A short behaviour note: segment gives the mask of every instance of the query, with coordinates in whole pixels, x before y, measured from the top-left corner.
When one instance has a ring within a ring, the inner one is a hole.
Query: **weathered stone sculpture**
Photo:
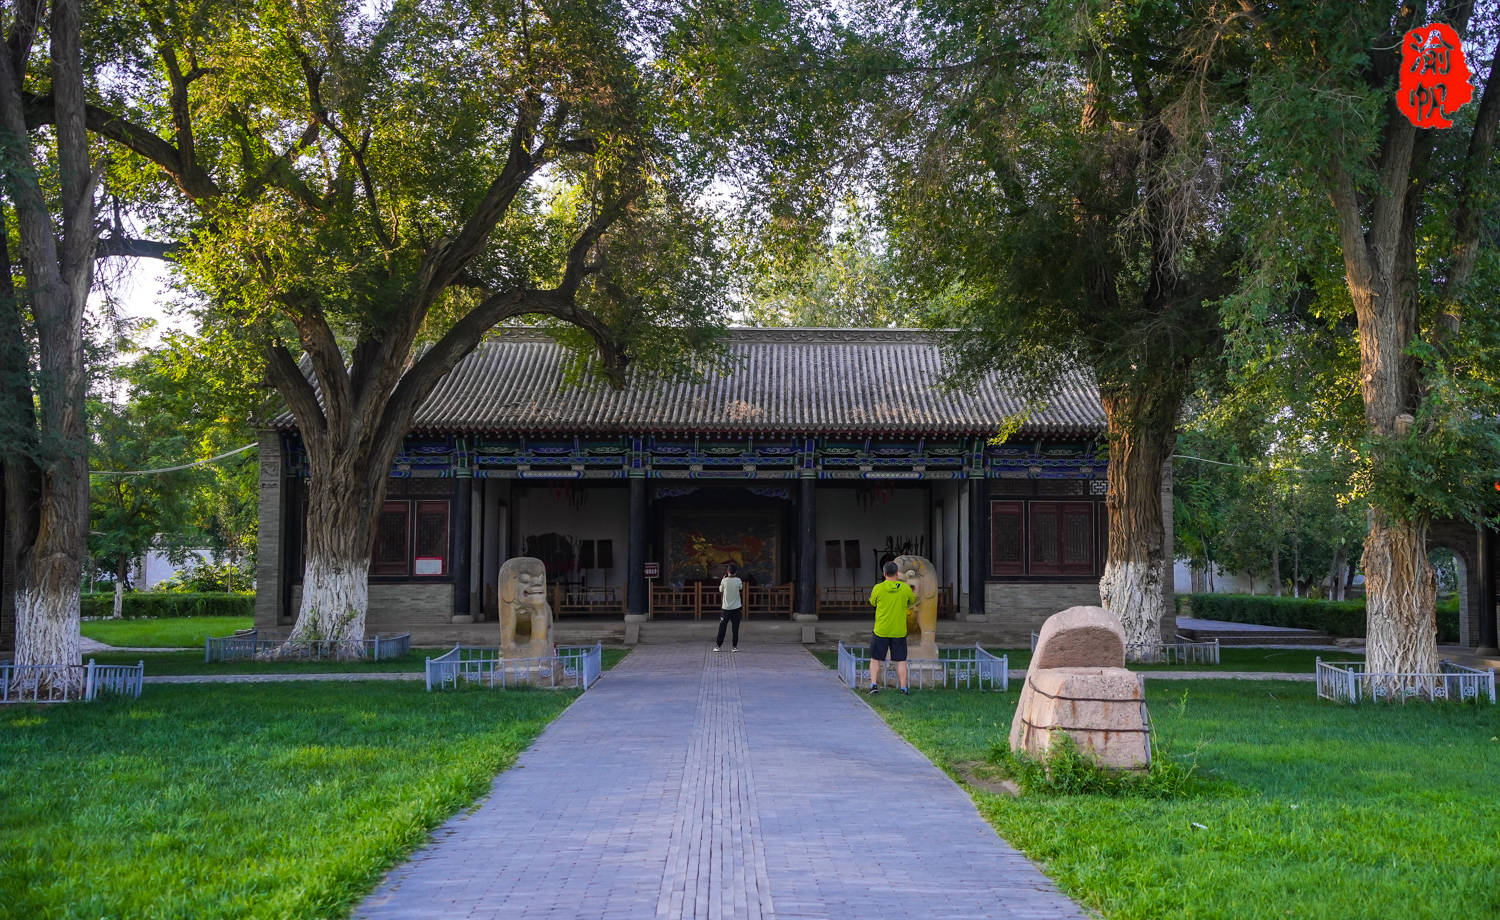
[[[499,596],[500,652],[501,658],[537,658],[551,656],[550,628],[552,613],[546,597],[546,570],[542,560],[531,557],[516,557],[505,561],[498,574]]]
[[[1080,749],[1104,766],[1123,769],[1145,769],[1151,761],[1148,720],[1141,679],[1124,667],[1126,639],[1115,616],[1102,607],[1073,607],[1049,617],[1039,635],[1012,725],[1009,743],[1013,751],[1044,758],[1058,734],[1069,734]]]
[[[936,628],[938,616],[938,577],[934,566],[928,559],[915,555],[901,555],[894,560],[898,568],[898,576],[914,589],[915,603],[907,612],[909,659],[937,659]]]

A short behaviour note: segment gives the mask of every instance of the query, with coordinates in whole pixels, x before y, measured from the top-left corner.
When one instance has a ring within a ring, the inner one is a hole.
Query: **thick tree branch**
[[[1362,228],[1359,198],[1352,178],[1339,160],[1340,154],[1336,148],[1331,154],[1330,177],[1330,198],[1333,205],[1337,227],[1346,266],[1346,273],[1350,283],[1367,289],[1374,283],[1374,270]]]
[[[172,144],[149,130],[98,106],[86,105],[85,110],[85,124],[90,132],[116,142],[162,168],[191,199],[218,198],[220,190],[212,178],[194,164],[184,159]],[[29,129],[56,122],[55,101],[51,95],[26,94],[26,124]]]
[[[14,6],[15,12],[10,33],[6,38],[11,58],[12,75],[16,85],[21,85],[24,81],[26,67],[36,35],[40,12],[45,5],[40,0],[20,0]]]
[[[178,242],[164,242],[116,236],[112,235],[98,239],[95,249],[95,260],[116,257],[139,258],[150,258],[171,262],[184,246]]]
[[[556,290],[560,295],[569,299],[573,298],[584,278],[593,270],[588,260],[589,253],[605,231],[621,217],[633,202],[644,190],[644,184],[636,184],[610,201],[583,230],[571,246],[568,253],[563,278]]]
[[[1492,61],[1465,157],[1460,169],[1460,190],[1454,218],[1455,237],[1453,259],[1443,287],[1443,299],[1451,303],[1462,297],[1477,262],[1479,250],[1481,208],[1475,205],[1481,176],[1491,160],[1500,123],[1500,62]]]
[[[328,423],[320,406],[316,391],[291,353],[281,343],[273,343],[266,348],[267,366],[266,372],[267,378],[279,393],[296,419],[299,432],[310,450],[326,450],[328,441]]]
[[[531,144],[541,107],[540,101],[533,93],[529,93],[518,110],[510,138],[507,161],[456,237],[440,247],[430,256],[422,274],[422,284],[428,299],[449,285],[453,279],[478,253],[494,227],[504,215],[517,195],[541,164],[532,155]]]
[[[315,66],[313,60],[288,33],[288,44],[299,63],[303,72],[311,114],[315,123],[327,128],[343,146],[359,173],[370,216],[371,227],[382,248],[389,252],[394,248],[392,237],[383,224],[373,181],[364,156],[368,135],[364,142],[356,146],[332,119],[321,97],[322,71]]]
[[[353,398],[351,391],[349,374],[335,336],[318,305],[304,303],[285,293],[280,299],[291,321],[298,332],[300,343],[312,364],[312,368],[318,380],[323,399],[322,410],[330,430],[341,428],[348,420]]]

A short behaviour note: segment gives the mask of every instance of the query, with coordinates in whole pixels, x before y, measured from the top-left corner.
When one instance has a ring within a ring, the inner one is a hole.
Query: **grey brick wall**
[[[366,624],[366,634],[412,632],[437,626],[447,627],[452,625],[453,601],[453,585],[445,583],[435,584],[374,584],[369,586],[369,603]],[[300,607],[301,585],[291,588],[293,611]]]
[[[1027,647],[1030,632],[1039,629],[1048,616],[1068,608],[1081,605],[1098,606],[1100,602],[1098,582],[1080,584],[990,583],[986,585],[986,615],[991,624],[998,623],[999,634],[1016,647]]]

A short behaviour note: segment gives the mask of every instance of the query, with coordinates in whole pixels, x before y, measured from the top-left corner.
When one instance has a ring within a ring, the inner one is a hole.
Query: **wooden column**
[[[816,583],[817,577],[817,564],[815,522],[815,495],[816,479],[808,475],[799,480],[799,506],[798,510],[799,526],[799,560],[797,570],[797,592],[795,613],[802,615],[815,616],[817,612]]]
[[[293,581],[302,582],[302,558],[305,535],[305,508],[302,499],[304,484],[300,476],[287,476],[283,473],[280,494],[280,555],[281,577],[278,600],[279,608],[278,618],[280,623],[294,623],[298,612],[292,602]]]
[[[468,492],[470,507],[469,575],[466,587],[470,600],[470,613],[476,621],[483,619],[482,585],[481,581],[483,553],[483,534],[485,526],[485,508],[483,502],[484,479],[472,479]]]
[[[1479,621],[1479,654],[1489,656],[1500,655],[1500,643],[1497,643],[1495,540],[1494,532],[1487,526],[1482,525],[1478,528],[1475,558],[1478,571],[1476,572],[1479,589],[1477,602]]]
[[[632,471],[629,481],[629,537],[627,553],[627,614],[645,615],[647,611],[647,587],[643,569],[647,545],[647,516],[646,481],[643,475],[634,475],[637,471]]]
[[[472,493],[472,480],[464,478],[458,480],[451,506],[452,512],[453,531],[450,543],[452,558],[451,574],[453,586],[453,618],[455,622],[472,622],[470,590],[470,560]]]
[[[502,509],[499,499],[500,487],[497,481],[486,478],[483,482],[483,531],[481,543],[482,549],[478,564],[481,572],[480,583],[482,601],[480,610],[483,618],[489,619],[498,616],[497,582],[502,553],[500,544]]]
[[[989,568],[989,508],[986,482],[982,473],[968,480],[969,529],[968,540],[969,566],[969,583],[968,587],[969,603],[967,613],[971,615],[985,615],[985,576]]]

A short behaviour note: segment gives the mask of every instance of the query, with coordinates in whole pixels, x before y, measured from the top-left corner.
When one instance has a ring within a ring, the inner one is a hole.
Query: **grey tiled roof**
[[[645,379],[616,392],[600,385],[567,386],[564,381],[565,348],[537,333],[521,332],[482,344],[443,380],[415,414],[414,432],[633,433],[940,434],[986,434],[1026,407],[1024,400],[995,374],[959,390],[944,390],[939,385],[944,369],[940,334],[908,330],[730,329],[726,342],[731,358],[730,368],[694,384]],[[1045,404],[1035,409],[1020,431],[1030,435],[1091,436],[1104,430],[1104,418],[1097,389],[1087,374],[1080,373],[1064,380]],[[296,427],[289,413],[272,421],[277,428]]]

